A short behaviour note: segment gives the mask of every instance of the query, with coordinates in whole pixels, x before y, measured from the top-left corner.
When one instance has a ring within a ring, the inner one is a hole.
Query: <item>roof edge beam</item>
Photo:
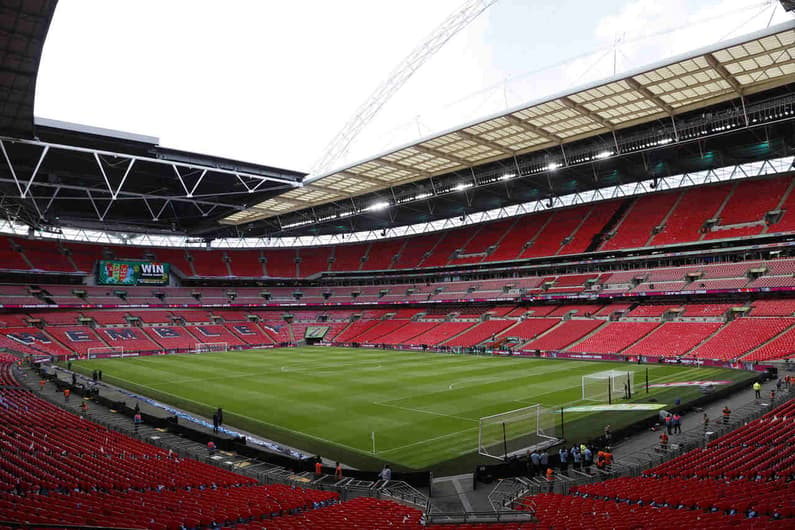
[[[667,103],[646,87],[642,85],[632,77],[625,78],[627,83],[632,89],[641,94],[647,99],[654,103],[658,107],[665,111],[669,116],[673,116],[675,113],[674,109]]]
[[[601,125],[611,131],[615,131],[615,126],[616,125],[571,99],[569,96],[564,96],[558,99],[563,105],[578,112],[583,116]]]
[[[465,167],[471,166],[474,163],[451,154],[446,153],[435,148],[428,147],[421,144],[416,145],[412,146],[408,149],[414,149],[423,153],[445,159],[451,162],[453,162]]]
[[[337,173],[343,177],[356,179],[377,186],[388,186],[389,183],[370,177],[348,171],[342,171]],[[312,185],[317,185],[313,180]]]
[[[737,95],[741,97],[743,96],[743,89],[739,82],[734,77],[715,57],[712,53],[708,53],[703,56],[707,62],[719,75],[723,80],[729,84]]]
[[[475,134],[470,133],[464,130],[459,130],[454,133],[472,142],[507,155],[513,155],[515,152],[493,141],[482,138]]]
[[[418,170],[410,166],[396,162],[391,161],[383,158],[379,158],[372,161],[375,164],[380,164],[384,166],[389,167],[396,170],[402,171],[406,171],[415,175],[421,178],[430,178],[430,174],[426,172]],[[390,185],[387,183],[382,183],[386,188]]]
[[[564,143],[563,139],[555,134],[535,125],[529,123],[519,118],[512,114],[506,114],[504,117],[509,123],[531,133],[546,139],[551,142],[558,145]]]

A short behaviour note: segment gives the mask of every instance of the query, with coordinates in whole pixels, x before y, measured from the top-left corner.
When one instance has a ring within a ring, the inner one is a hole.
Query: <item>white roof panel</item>
[[[501,114],[417,142],[328,174],[306,179],[315,185],[294,189],[225,219],[227,223],[237,224],[319,205],[345,197],[379,191],[395,185],[423,179],[495,160],[640,124],[782,85],[795,82],[795,21],[784,24],[680,57],[615,78],[515,108]]]

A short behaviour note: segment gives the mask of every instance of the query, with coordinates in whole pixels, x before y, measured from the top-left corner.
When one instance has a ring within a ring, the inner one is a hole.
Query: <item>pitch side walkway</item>
[[[656,431],[649,430],[627,438],[614,440],[613,451],[617,465],[652,467],[664,459],[671,458],[708,438],[712,439],[743,424],[746,419],[771,409],[770,391],[776,389],[776,380],[763,383],[762,399],[755,399],[751,386],[724,399],[718,400],[701,410],[692,410],[683,415],[682,433],[670,435],[670,448],[667,455],[659,451],[659,436],[665,426],[658,426]],[[274,466],[230,453],[222,452],[210,459],[205,446],[172,433],[143,424],[136,430],[130,418],[89,401],[88,418],[129,435],[191,457],[218,465],[252,477]],[[473,475],[469,473],[450,477],[436,477],[431,492],[431,500],[436,511],[455,513],[468,512],[487,512],[493,509],[489,497],[496,484],[479,484],[473,490]],[[40,387],[38,376],[26,367],[20,382],[46,398],[80,416],[83,399],[73,395],[67,403],[52,382]],[[125,402],[129,406],[134,406],[135,399],[102,382],[101,395],[113,401]],[[139,405],[142,412],[160,418],[172,416],[165,411],[141,401]],[[795,392],[795,384],[792,389],[777,391],[777,403],[790,398]],[[722,422],[722,408],[727,405],[732,411],[730,423],[726,428]],[[72,377],[68,372],[58,370],[58,377],[65,382]],[[194,427],[211,435],[212,430],[197,425]],[[704,414],[710,419],[705,435]],[[324,459],[324,464],[330,466],[335,463]],[[246,437],[250,434],[235,428]],[[573,445],[575,439],[566,442]]]
[[[88,418],[125,434],[174,451],[182,455],[224,466],[233,470],[254,476],[257,472],[271,466],[252,459],[221,451],[213,457],[209,455],[206,446],[165,430],[142,424],[136,429],[131,418],[100,405],[91,400],[87,400],[88,409],[87,414]],[[62,393],[50,382],[41,387],[37,376],[31,369],[25,369],[23,383],[46,399],[78,415],[82,414],[81,405],[84,400],[78,395],[71,396],[69,401],[65,401]],[[162,419],[173,417],[171,413],[142,401],[137,400],[109,384],[99,382],[100,396],[115,402],[121,402],[133,409],[137,402],[143,414]],[[55,372],[59,380],[70,383],[72,373],[59,369]],[[192,428],[212,436],[212,429],[198,424],[192,424]],[[263,439],[234,427],[233,430],[247,437]],[[88,378],[77,375],[78,383],[89,382]],[[190,415],[211,423],[209,419],[190,413]],[[324,464],[330,466],[335,464],[324,459]]]
[[[682,434],[670,434],[669,443],[672,451],[676,451],[679,445],[691,445],[706,438],[710,440],[716,438],[728,430],[732,430],[743,424],[746,417],[770,410],[773,405],[770,399],[770,390],[776,390],[776,380],[769,380],[762,385],[761,399],[756,400],[750,382],[747,388],[722,399],[717,400],[702,409],[692,410],[682,415]],[[666,430],[664,425],[659,425],[656,431],[648,431],[634,435],[629,438],[613,441],[613,453],[617,462],[625,461],[635,462],[638,455],[651,451],[656,453],[659,445],[659,435]],[[774,403],[780,403],[790,397],[789,392],[795,392],[795,387],[788,391],[783,384],[781,391],[776,391],[777,396]],[[722,416],[723,407],[727,405],[732,412],[728,428],[724,426]],[[704,413],[708,416],[709,422],[705,430]],[[786,373],[779,373],[783,377]]]

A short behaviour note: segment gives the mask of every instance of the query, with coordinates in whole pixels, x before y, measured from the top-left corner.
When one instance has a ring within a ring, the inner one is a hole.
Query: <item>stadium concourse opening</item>
[[[32,118],[37,63],[56,3],[43,0],[0,9],[13,53],[0,54],[11,88],[0,108],[3,171],[0,177],[0,384],[0,525],[183,528],[344,528],[378,523],[420,529],[427,522],[528,522],[546,527],[638,527],[653,519],[695,527],[792,526],[795,449],[792,445],[791,363],[795,353],[795,23],[790,21],[501,113],[319,176],[161,147],[156,138]],[[459,501],[459,520],[441,509]],[[765,392],[750,396],[757,380]]]

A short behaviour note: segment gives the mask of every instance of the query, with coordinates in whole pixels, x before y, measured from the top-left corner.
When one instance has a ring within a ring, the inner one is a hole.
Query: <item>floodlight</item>
[[[389,207],[390,203],[385,201],[381,201],[372,204],[366,208],[365,207],[365,211],[376,211],[383,210]]]

